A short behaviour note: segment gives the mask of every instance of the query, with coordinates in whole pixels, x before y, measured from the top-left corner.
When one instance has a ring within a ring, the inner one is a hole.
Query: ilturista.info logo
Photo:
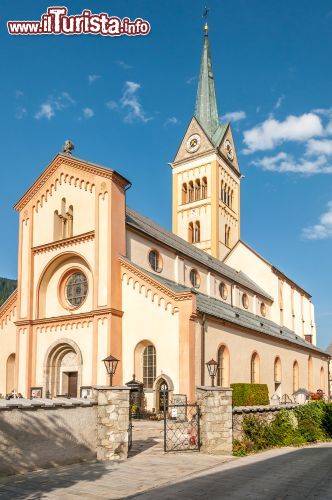
[[[40,20],[11,20],[7,22],[8,33],[11,35],[74,35],[87,34],[107,36],[145,36],[149,34],[151,29],[150,23],[146,20],[139,18],[131,21],[129,17],[120,18],[103,12],[97,14],[87,9],[83,10],[81,14],[75,15],[68,15],[68,9],[63,6],[54,6],[48,8],[46,13],[43,13]]]

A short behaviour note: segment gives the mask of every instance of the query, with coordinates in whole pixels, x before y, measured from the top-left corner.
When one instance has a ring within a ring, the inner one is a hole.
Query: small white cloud
[[[257,151],[269,150],[286,141],[294,141],[303,142],[313,137],[323,135],[324,131],[321,119],[315,113],[306,113],[299,116],[290,115],[282,122],[270,117],[262,123],[244,132],[244,141],[247,147],[243,152],[247,154]]]
[[[132,68],[132,66],[128,64],[121,60],[115,62],[123,69],[126,70],[128,70]]]
[[[236,111],[232,112],[229,112],[222,116],[223,121],[230,122],[237,122],[242,120],[246,118],[246,113],[243,111]]]
[[[113,110],[118,108],[118,104],[115,101],[111,100],[105,103],[105,104],[108,109]]]
[[[180,123],[178,119],[177,118],[173,116],[174,117],[167,118],[164,123],[164,126],[167,127],[169,125],[176,125]]]
[[[83,109],[83,116],[85,119],[89,119],[93,117],[95,113],[94,114],[94,110],[88,107],[87,107]]]
[[[186,81],[187,84],[190,85],[194,83],[196,81],[197,77],[198,76],[190,76],[192,77],[188,77]]]
[[[332,155],[332,140],[324,140],[310,139],[307,144],[306,147],[306,153],[310,155],[321,155],[319,154],[328,155]]]
[[[35,115],[35,118],[38,120],[45,118],[49,120],[55,115],[54,109],[50,103],[42,103],[39,110]]]
[[[308,175],[321,174],[332,174],[332,164],[329,164],[324,154],[319,156],[315,159],[309,161],[307,157],[302,157],[297,160],[295,160],[293,156],[283,152],[281,152],[276,155],[268,157],[264,157],[260,159],[252,161],[251,164],[261,168],[266,171],[282,173],[292,173]]]
[[[276,103],[274,109],[279,109],[281,106],[285,98],[285,96],[283,95],[278,98]]]
[[[90,86],[92,84],[101,78],[101,76],[96,74],[91,74],[93,75],[88,75],[88,82]]]
[[[18,106],[16,110],[16,114],[15,115],[16,119],[20,120],[27,116],[27,108],[23,106]]]
[[[135,82],[130,81],[126,81],[125,84],[123,94],[120,101],[121,108],[127,111],[127,112],[123,120],[127,123],[132,123],[136,121],[140,121],[145,123],[151,120],[152,118],[146,116],[146,113],[143,109],[142,105],[139,101],[137,94],[138,91],[141,87],[141,85]]]
[[[332,200],[327,205],[327,210],[320,216],[318,224],[302,229],[302,236],[307,239],[317,240],[332,237]]]

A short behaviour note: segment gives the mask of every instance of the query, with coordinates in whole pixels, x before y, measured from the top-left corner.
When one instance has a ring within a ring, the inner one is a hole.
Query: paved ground
[[[40,471],[20,476],[14,476],[0,480],[0,499],[59,499],[63,500],[82,499],[120,499],[124,498],[153,499],[176,499],[215,498],[240,500],[261,499],[267,500],[298,499],[332,499],[332,443],[302,448],[290,448],[270,451],[244,458],[222,457],[215,457],[193,452],[188,453],[164,454],[162,450],[162,423],[145,422],[134,425],[134,444],[130,459],[121,463],[86,463],[44,471]]]

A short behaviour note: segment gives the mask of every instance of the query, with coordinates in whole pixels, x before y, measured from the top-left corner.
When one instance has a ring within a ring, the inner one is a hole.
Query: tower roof
[[[204,32],[204,40],[201,64],[196,103],[195,115],[201,125],[209,137],[212,138],[218,127],[219,123],[218,112],[214,81],[208,35],[208,27],[205,23]]]

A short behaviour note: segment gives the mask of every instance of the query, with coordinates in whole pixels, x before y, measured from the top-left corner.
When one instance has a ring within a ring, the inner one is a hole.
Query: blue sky
[[[186,127],[193,113],[202,46],[202,12],[205,2],[184,0],[71,1],[65,3],[70,13],[76,14],[86,7],[97,13],[105,10],[113,15],[146,18],[151,24],[151,34],[146,37],[125,37],[75,36],[11,37],[7,34],[5,22],[10,19],[38,19],[50,4],[44,1],[3,0],[0,33],[0,52],[2,75],[0,83],[2,178],[0,186],[0,207],[2,216],[0,276],[17,277],[17,215],[11,207],[60,149],[65,139],[69,138],[76,144],[75,154],[79,157],[114,168],[131,180],[133,185],[128,194],[128,204],[167,227],[171,228],[171,174],[168,164],[173,158]],[[210,0],[210,39],[219,110],[222,117],[231,117],[240,166],[245,178],[242,183],[242,239],[311,293],[315,303],[319,345],[324,348],[332,339],[332,272],[331,268],[332,208],[332,71],[331,58],[332,36],[332,5],[330,1],[294,0],[290,1],[235,0],[231,2]]]

